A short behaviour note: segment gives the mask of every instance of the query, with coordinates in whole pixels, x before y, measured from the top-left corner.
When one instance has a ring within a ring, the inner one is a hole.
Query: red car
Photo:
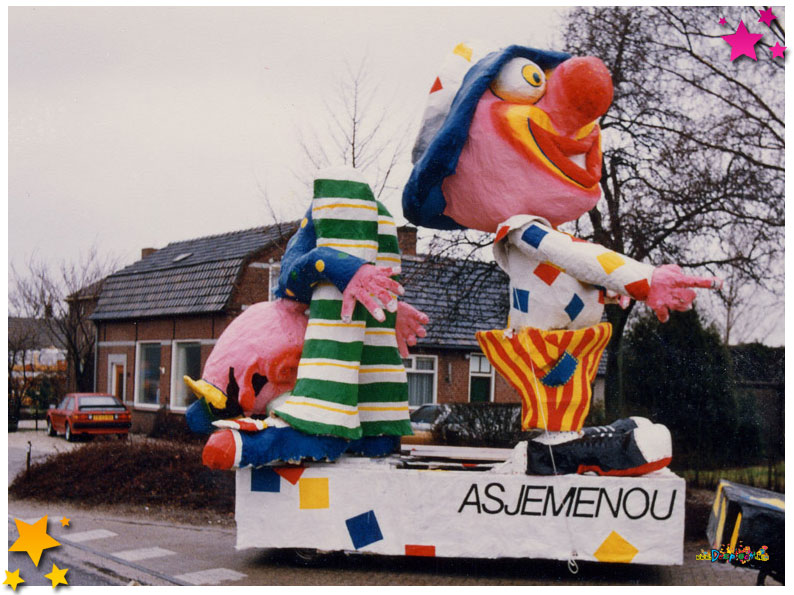
[[[131,427],[131,416],[129,410],[114,395],[99,393],[74,393],[66,395],[58,406],[51,406],[47,413],[47,432],[49,436],[55,436],[58,432],[63,432],[67,441],[73,442],[78,435],[117,434],[122,438],[126,437]]]

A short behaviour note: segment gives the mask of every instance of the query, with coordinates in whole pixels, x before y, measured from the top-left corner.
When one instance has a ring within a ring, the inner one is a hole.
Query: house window
[[[493,369],[486,357],[482,354],[470,354],[470,383],[469,398],[470,402],[489,402],[492,400],[493,388]]]
[[[280,274],[280,264],[271,264],[269,267],[269,301],[273,301],[277,299],[275,293],[278,287],[278,281]]]
[[[187,407],[196,400],[195,396],[183,381],[185,375],[197,381],[201,376],[201,344],[198,340],[188,342],[175,342],[172,350],[171,407],[175,409],[182,409]]]
[[[403,360],[407,375],[408,384],[409,404],[410,407],[417,407],[424,404],[433,403],[436,401],[436,380],[437,358],[434,356],[412,356]]]
[[[139,343],[138,346],[135,400],[135,404],[146,405],[159,405],[160,389],[161,344],[159,343]]]

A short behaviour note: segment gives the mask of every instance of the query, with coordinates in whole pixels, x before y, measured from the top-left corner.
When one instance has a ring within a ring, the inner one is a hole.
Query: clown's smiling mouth
[[[535,106],[517,105],[504,102],[498,102],[493,105],[492,114],[497,128],[514,146],[532,162],[544,166],[554,172],[562,178],[588,189],[595,187],[599,182],[601,175],[600,129],[597,125],[591,124],[578,131],[573,138],[559,135],[555,132],[547,114]]]

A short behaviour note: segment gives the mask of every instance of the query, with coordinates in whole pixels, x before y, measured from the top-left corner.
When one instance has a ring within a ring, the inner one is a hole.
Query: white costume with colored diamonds
[[[493,250],[496,261],[510,277],[510,314],[508,326],[514,330],[528,327],[544,329],[579,329],[598,324],[602,317],[605,295],[620,294],[643,300],[647,295],[654,267],[634,260],[598,245],[577,239],[567,234],[554,230],[546,220],[528,215],[519,215],[510,218],[499,226]]]

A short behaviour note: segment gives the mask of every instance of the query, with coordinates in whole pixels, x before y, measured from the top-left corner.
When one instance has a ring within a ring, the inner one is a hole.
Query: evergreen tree
[[[682,313],[672,313],[669,321],[663,325],[651,314],[642,317],[628,331],[624,348],[624,387],[629,410],[634,414],[645,415],[655,422],[664,424],[670,429],[673,440],[674,464],[701,469],[740,464],[745,448],[758,449],[758,423],[752,419],[752,408],[746,398],[742,399],[743,409],[751,415],[740,418],[739,404],[730,354],[722,342],[718,330],[712,325],[706,325],[696,310]]]

